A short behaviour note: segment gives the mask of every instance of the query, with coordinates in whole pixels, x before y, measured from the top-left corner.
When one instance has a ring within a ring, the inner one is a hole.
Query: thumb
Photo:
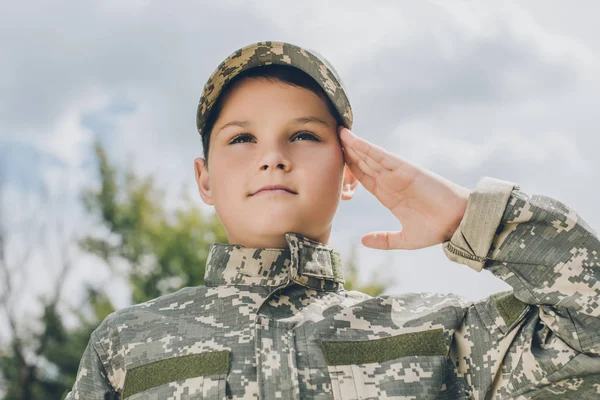
[[[405,249],[405,236],[402,231],[396,232],[380,232],[371,232],[363,236],[361,241],[364,246],[372,248],[385,250],[398,249]]]

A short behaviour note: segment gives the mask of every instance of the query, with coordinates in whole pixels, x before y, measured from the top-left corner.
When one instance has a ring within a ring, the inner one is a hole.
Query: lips
[[[259,189],[252,194],[253,195],[263,191],[274,190],[284,190],[292,194],[297,194],[297,193],[286,186],[282,185],[268,185]]]

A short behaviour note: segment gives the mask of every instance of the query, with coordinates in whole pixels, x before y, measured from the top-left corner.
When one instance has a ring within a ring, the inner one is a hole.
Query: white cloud
[[[75,103],[66,105],[60,114],[55,119],[46,132],[31,142],[37,146],[40,151],[44,151],[60,159],[69,167],[79,167],[83,162],[87,152],[94,140],[93,133],[81,124],[82,115],[89,111],[106,105],[109,99],[108,95],[100,90],[91,93],[83,94]]]
[[[439,163],[452,165],[458,170],[464,172],[480,169],[484,163],[489,162],[495,154],[501,154],[503,158],[508,159],[512,162],[527,165],[531,168],[541,167],[550,162],[559,162],[574,173],[582,173],[594,166],[590,160],[586,160],[579,151],[575,142],[566,134],[559,132],[537,132],[526,134],[515,132],[499,131],[492,134],[487,134],[483,140],[476,141],[467,138],[463,139],[459,138],[450,130],[445,131],[440,127],[424,121],[420,122],[401,124],[392,133],[395,139],[395,148],[398,154],[405,154],[410,160],[427,168]]]

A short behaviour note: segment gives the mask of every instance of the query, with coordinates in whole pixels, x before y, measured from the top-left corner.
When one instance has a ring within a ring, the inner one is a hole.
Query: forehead
[[[292,85],[276,79],[256,78],[244,78],[231,87],[223,99],[222,107],[220,111],[219,120],[235,115],[244,114],[257,117],[267,115],[271,116],[304,113],[308,112],[322,116],[331,116],[325,99],[309,89]]]

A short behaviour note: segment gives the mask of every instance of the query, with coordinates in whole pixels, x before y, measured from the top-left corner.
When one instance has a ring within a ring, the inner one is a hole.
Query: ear
[[[347,165],[344,165],[344,176],[342,186],[341,200],[348,200],[352,199],[356,191],[358,185],[358,181],[351,171]]]
[[[214,205],[210,188],[210,184],[208,171],[205,159],[199,158],[194,159],[194,167],[196,180],[200,195],[202,199],[206,204],[210,205]]]

